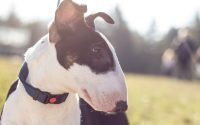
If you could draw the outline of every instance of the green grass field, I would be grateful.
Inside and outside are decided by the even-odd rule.
[[[200,84],[198,84],[198,81],[188,82],[190,81],[184,81],[155,76],[147,76],[132,74],[126,74],[128,86],[129,96],[129,109],[127,113],[131,125],[200,125]],[[16,80],[19,69],[21,64],[20,60],[15,58],[9,59],[1,58],[0,61],[0,111],[4,101],[9,87],[12,82]]]

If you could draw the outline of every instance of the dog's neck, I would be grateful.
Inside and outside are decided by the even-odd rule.
[[[31,111],[33,115],[39,115],[40,117],[37,116],[33,116],[33,117],[39,117],[35,119],[40,119],[40,117],[43,118],[49,119],[47,117],[44,117],[44,116],[54,116],[55,118],[54,118],[55,120],[52,121],[60,121],[62,117],[63,118],[63,121],[69,122],[70,125],[79,125],[79,120],[80,120],[80,109],[79,108],[78,98],[77,95],[72,93],[72,90],[69,89],[66,83],[73,84],[74,81],[73,78],[71,78],[69,74],[66,74],[65,69],[61,67],[58,63],[56,59],[56,51],[53,44],[50,43],[48,40],[48,35],[42,38],[39,42],[37,43],[32,48],[29,49],[25,55],[25,60],[27,62],[28,65],[29,73],[27,80],[27,82],[33,86],[43,91],[50,92],[51,94],[63,94],[63,93],[69,93],[69,96],[67,98],[66,101],[60,104],[57,105],[56,104],[48,104],[48,105],[43,104],[32,99],[28,97],[28,94],[26,94],[27,95],[27,99],[31,99],[32,101],[28,101],[28,102],[32,102],[32,106],[33,111]],[[41,123],[50,124],[48,121],[45,121]],[[54,114],[55,113],[60,116],[59,117],[55,117]],[[77,119],[75,121],[70,121],[71,119]],[[40,113],[43,114],[44,116],[40,116]],[[45,110],[51,110],[47,112]],[[40,113],[39,114],[37,112],[40,111]],[[62,125],[64,122],[61,122]],[[63,75],[63,74],[66,74],[66,75]],[[58,110],[60,110],[59,113]],[[37,111],[34,113],[34,111]],[[39,122],[38,124],[40,124]],[[24,90],[21,90],[24,91]],[[47,114],[44,114],[47,113]],[[59,123],[56,123],[59,124]]]
[[[17,125],[21,125],[22,123],[28,125],[35,125],[39,124],[50,125],[80,125],[80,118],[81,114],[78,102],[77,96],[74,94],[69,94],[69,95],[65,102],[64,102],[60,104],[43,104],[39,102],[32,99],[26,92],[21,82],[19,80],[19,84],[15,93],[9,97],[11,99],[7,100],[7,103],[4,109],[6,112],[2,115],[7,117],[3,117],[2,125],[13,125],[13,124]],[[14,118],[12,114],[16,114]]]
[[[72,84],[75,82],[71,75],[65,71],[65,69],[60,65],[59,64],[57,60],[56,51],[54,44],[50,43],[48,40],[48,35],[47,35],[44,37],[37,43],[26,52],[25,57],[25,61],[26,61],[28,65],[29,73],[27,80],[27,82],[33,86],[42,90],[42,91],[46,91],[51,93],[54,94],[60,94],[69,92],[73,92],[74,91],[67,86],[68,84]]]

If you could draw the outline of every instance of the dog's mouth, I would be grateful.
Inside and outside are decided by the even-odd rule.
[[[80,97],[81,95],[81,99],[82,97],[86,103],[87,102],[93,109],[93,110],[101,112],[107,114],[115,114],[119,112],[125,112],[127,109],[127,105],[126,103],[125,107],[123,107],[119,109],[119,107],[117,107],[118,105],[117,103],[121,101],[114,101],[114,99],[110,98],[105,98],[97,99],[98,97],[93,95],[93,99],[92,97],[86,89],[82,89],[81,92]]]
[[[99,108],[99,106],[98,105],[94,103],[94,101],[87,90],[85,89],[81,89],[80,95],[82,99],[83,98],[85,102],[86,102],[94,109],[92,110],[103,112],[107,112],[105,113],[109,112],[112,112],[112,110],[106,110],[103,108]]]
[[[86,89],[82,89],[83,94],[83,98],[84,96],[87,103],[93,102],[92,101],[92,100],[87,90]]]

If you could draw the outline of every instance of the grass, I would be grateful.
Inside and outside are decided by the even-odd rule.
[[[188,82],[190,81],[183,81],[174,79],[170,79],[162,77],[149,76],[133,75],[127,75],[128,88],[129,92],[129,108],[128,115],[131,125],[200,125],[200,84],[198,84],[198,81]]]
[[[126,76],[128,85],[129,99],[129,109],[127,113],[131,125],[200,125],[200,84],[197,83],[200,81],[194,81],[192,82],[166,78],[164,77],[152,76],[148,76],[132,74],[127,74]],[[21,63],[20,59],[14,58],[10,58],[8,59],[4,58],[0,58],[0,111],[4,101],[8,90],[10,85],[17,77]]]
[[[15,57],[13,58],[0,58],[0,111],[1,111],[3,104],[4,100],[5,100],[7,93],[8,90],[10,86],[13,82],[14,81],[18,78],[17,77],[21,63],[20,59]]]

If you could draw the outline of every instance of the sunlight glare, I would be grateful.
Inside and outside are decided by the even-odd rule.
[[[131,28],[134,30],[145,33],[148,29],[154,19],[156,23],[156,27],[158,31],[163,32],[167,31],[171,26],[180,27],[185,26],[189,24],[193,19],[196,12],[200,12],[200,0],[153,0],[149,1],[145,0],[123,0],[125,1],[119,0],[108,0],[110,1],[102,0],[74,0],[77,2],[83,4],[87,4],[88,8],[88,14],[96,12],[103,11],[112,14],[113,9],[117,4],[122,11],[123,16]],[[49,20],[53,18],[57,4],[57,0],[4,0],[0,6],[0,17],[4,17],[8,15],[10,9],[14,8],[16,12],[23,21],[30,21]]]

